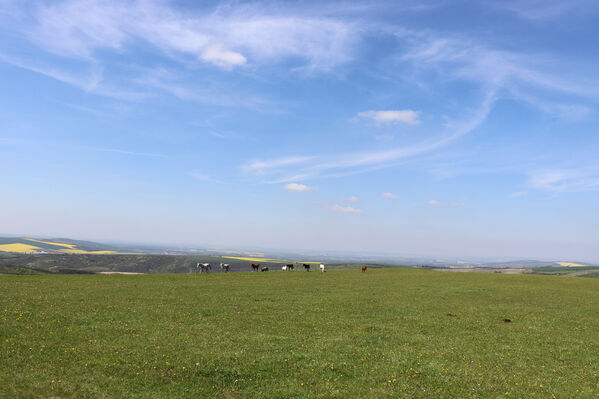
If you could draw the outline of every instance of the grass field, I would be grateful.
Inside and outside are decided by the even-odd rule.
[[[0,276],[0,398],[52,397],[57,398],[213,398],[470,398],[599,398],[599,280],[566,277],[477,273],[451,273],[409,269],[378,269],[364,273],[354,270],[335,270],[324,273],[314,272],[113,276],[89,275],[62,275]]]

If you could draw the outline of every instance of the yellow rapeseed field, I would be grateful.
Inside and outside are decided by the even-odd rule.
[[[0,251],[9,252],[16,252],[21,253],[32,252],[40,250],[40,248],[35,246],[21,243],[15,243],[11,244],[6,244],[0,245]]]
[[[585,266],[580,264],[569,262],[555,262],[561,266],[566,267],[580,267]]]
[[[70,248],[72,249],[64,249],[60,250],[61,253],[74,254],[113,254],[116,252],[114,251],[89,251],[78,249]]]
[[[88,251],[75,248],[76,244],[71,244],[31,239],[26,239],[27,241],[43,243],[49,245],[58,247],[51,251],[70,254],[114,254],[114,251]],[[36,247],[38,246],[22,243],[13,243],[11,244],[4,244],[0,245],[0,252],[5,252],[26,253],[46,250],[44,248]]]
[[[60,243],[57,242],[45,241],[33,239],[26,239],[29,241],[37,242],[45,244],[58,246],[62,247],[71,248],[71,249],[76,245],[72,244]]]

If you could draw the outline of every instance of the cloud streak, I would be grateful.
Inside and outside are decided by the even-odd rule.
[[[434,138],[414,144],[387,150],[360,152],[323,156],[297,156],[265,161],[256,161],[242,166],[242,170],[255,175],[267,175],[274,176],[267,180],[268,183],[279,183],[317,178],[329,178],[345,176],[362,173],[395,165],[397,162],[441,148],[478,127],[486,118],[495,100],[495,92],[489,92],[479,108],[472,113],[468,119],[454,124],[444,136],[440,135]]]
[[[410,125],[419,123],[419,111],[407,110],[382,110],[376,111],[372,110],[358,113],[358,117],[370,119],[374,121],[378,124],[386,124],[399,123],[410,124]]]
[[[304,185],[305,184],[292,183],[288,183],[290,184],[283,185],[282,188],[288,191],[300,192],[313,191],[317,189],[316,187]]]
[[[531,173],[529,179],[529,183],[533,188],[556,192],[574,192],[595,191],[599,190],[599,166],[590,166],[586,167],[572,168],[542,170]]]
[[[108,152],[126,155],[138,156],[142,157],[161,158],[167,158],[169,157],[163,154],[151,153],[139,152],[131,151],[116,149],[99,149],[99,151]]]
[[[359,213],[364,213],[361,209],[349,206],[344,206],[336,204],[329,207],[330,210],[335,212],[348,213],[356,214]]]

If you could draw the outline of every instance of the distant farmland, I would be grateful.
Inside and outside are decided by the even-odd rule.
[[[90,275],[48,275],[20,276],[0,275],[0,346],[0,397],[188,398],[469,398],[531,397],[546,398],[596,398],[599,394],[599,364],[596,358],[599,348],[599,280],[564,277],[483,273],[450,273],[410,269],[378,269],[363,273],[356,270],[335,270],[324,273],[258,273],[114,276]]]
[[[112,254],[116,251],[98,249],[98,244],[92,243],[83,243],[75,241],[66,242],[60,241],[43,240],[30,238],[0,238],[0,253],[45,253],[56,254],[60,253],[67,254]]]
[[[232,272],[249,271],[251,263],[259,263],[273,270],[280,270],[280,266],[294,261],[287,260],[265,259],[246,260],[246,258],[238,259],[230,257],[210,256],[133,254],[107,254],[103,255],[87,254],[0,254],[0,272],[16,274],[47,273],[77,274],[86,273],[119,272],[152,273],[188,273],[197,272],[196,266],[198,262],[209,262],[212,266],[211,273],[220,272],[219,265],[221,261],[230,264]]]

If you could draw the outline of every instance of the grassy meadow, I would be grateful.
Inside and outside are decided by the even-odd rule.
[[[0,398],[173,398],[177,397],[200,398],[535,398],[599,398],[599,280],[552,276],[475,273],[452,273],[410,269],[381,269],[364,272],[349,270],[214,274],[148,275],[0,275]]]

